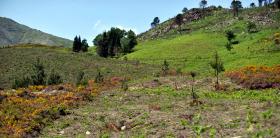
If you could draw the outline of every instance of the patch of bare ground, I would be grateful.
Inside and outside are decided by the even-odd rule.
[[[178,82],[179,85],[187,85],[180,90],[176,90],[173,84],[172,78],[163,78],[155,81],[146,82],[147,88],[140,84],[131,86],[131,91],[125,92],[120,90],[104,92],[100,96],[95,98],[92,102],[78,109],[69,111],[71,114],[55,121],[42,131],[41,137],[142,137],[178,137],[182,138],[202,136],[203,137],[249,137],[253,136],[274,137],[280,137],[280,123],[280,118],[279,103],[267,101],[260,101],[252,99],[244,99],[216,98],[204,97],[202,92],[198,92],[201,97],[199,98],[200,104],[193,106],[190,104],[192,100],[188,88],[188,83]],[[204,82],[208,80],[198,81],[198,86],[205,87],[210,87],[208,86],[199,85],[199,82]]]

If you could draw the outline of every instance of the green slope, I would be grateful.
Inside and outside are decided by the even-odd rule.
[[[217,11],[212,14],[197,21],[188,22],[183,25],[183,28],[188,28],[192,32],[183,32],[183,35],[179,35],[176,29],[174,29],[153,40],[146,40],[139,43],[136,47],[134,53],[127,55],[128,59],[138,60],[145,63],[158,64],[162,64],[165,59],[169,61],[172,67],[176,69],[180,68],[186,71],[195,70],[207,75],[211,70],[209,63],[214,52],[217,50],[225,64],[226,70],[230,70],[249,65],[274,65],[280,63],[280,52],[274,44],[273,37],[276,32],[280,32],[278,20],[280,16],[278,10],[268,9],[260,8],[262,9],[248,9],[244,10],[239,18],[233,18],[230,12],[226,10]],[[236,39],[241,43],[234,45],[234,49],[230,52],[226,50],[225,45],[227,41],[225,34],[226,29],[234,31],[237,36]],[[258,27],[259,32],[255,33],[247,33],[247,24],[249,21],[255,23]],[[149,36],[158,29],[164,28],[162,27],[168,23],[165,22],[161,27],[151,30],[140,36],[145,39],[144,35]],[[256,18],[263,18],[268,19],[264,22],[260,21],[254,21]]]
[[[99,70],[105,78],[116,77],[121,77],[126,76],[133,79],[136,78],[144,78],[152,74],[155,70],[159,70],[154,66],[148,66],[144,64],[136,64],[135,62],[131,61],[126,62],[124,61],[113,59],[106,59],[98,57],[95,53],[87,52],[89,53],[73,53],[71,49],[65,48],[51,47],[39,45],[22,45],[9,48],[1,48],[0,51],[0,88],[10,88],[13,83],[14,79],[21,78],[24,76],[32,74],[32,65],[38,57],[45,66],[45,71],[47,74],[53,69],[61,75],[65,83],[75,83],[78,75],[81,71],[85,72],[85,80],[91,79],[94,80]]]

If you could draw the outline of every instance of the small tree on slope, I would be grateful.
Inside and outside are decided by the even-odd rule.
[[[225,69],[223,65],[223,63],[220,58],[217,51],[216,51],[213,57],[213,61],[210,62],[210,66],[214,69],[215,73],[216,81],[216,86],[215,84],[216,91],[219,87],[219,74],[224,71],[225,71]]]
[[[175,22],[179,27],[179,32],[181,35],[181,27],[183,23],[183,15],[182,14],[178,14],[175,18]]]

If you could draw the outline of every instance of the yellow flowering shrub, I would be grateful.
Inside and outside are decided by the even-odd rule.
[[[35,92],[37,91],[41,91],[46,88],[46,86],[40,85],[38,86],[29,86],[28,89]]]
[[[232,80],[237,83],[247,88],[254,89],[276,88],[280,88],[280,65],[272,67],[262,66],[250,66],[242,68],[238,70],[227,72],[226,75],[227,76]]]
[[[93,99],[94,96],[97,96],[100,91],[107,90],[117,86],[117,81],[113,79],[109,79],[100,84],[96,84],[93,80],[89,80],[87,86],[80,86],[76,87],[71,84],[66,84],[54,86],[30,86],[26,89],[20,88],[22,89],[12,90],[0,91],[0,136],[9,137],[24,137],[28,134],[30,134],[34,131],[39,131],[46,123],[55,119],[62,115],[66,115],[65,110],[71,108],[76,107],[80,104]],[[51,93],[41,91],[49,90]],[[54,90],[57,93],[53,93]]]

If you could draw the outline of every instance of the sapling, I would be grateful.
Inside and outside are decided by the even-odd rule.
[[[100,70],[99,69],[98,73],[95,78],[95,82],[98,83],[102,83],[104,80],[104,76],[102,75]]]
[[[190,74],[192,78],[192,97],[193,101],[194,101],[198,99],[198,95],[196,94],[194,90],[195,78],[197,75],[197,73],[193,71],[191,71]]]
[[[166,59],[165,61],[164,59],[164,63],[162,65],[162,70],[163,76],[166,76],[168,74],[169,68],[169,64]]]
[[[76,85],[81,85],[83,78],[84,80],[85,73],[82,71],[80,71],[77,76],[76,81]]]
[[[222,62],[220,57],[219,56],[217,51],[216,51],[213,57],[213,61],[210,62],[210,66],[214,69],[215,73],[216,81],[216,86],[215,84],[216,90],[219,88],[219,74],[224,71],[225,71],[225,69],[223,65],[223,62]]]
[[[127,78],[124,78],[121,82],[121,87],[123,91],[127,91],[129,89],[128,82]]]

